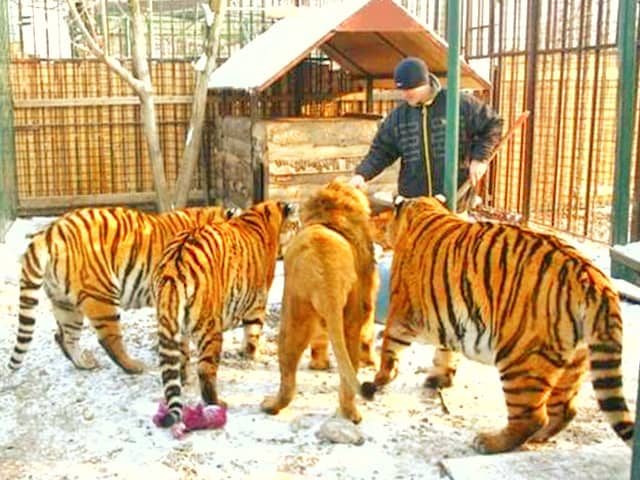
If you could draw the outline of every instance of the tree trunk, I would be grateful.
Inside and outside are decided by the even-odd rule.
[[[226,0],[210,0],[210,7],[214,15],[213,25],[207,24],[207,41],[205,49],[206,63],[204,69],[197,72],[189,127],[179,173],[176,183],[175,196],[175,207],[186,207],[193,174],[201,151],[208,87],[208,79],[216,67],[217,56],[221,26],[224,15]]]
[[[154,185],[157,197],[158,210],[162,212],[170,210],[172,206],[164,169],[164,165],[159,136],[152,84],[149,69],[147,53],[144,20],[138,0],[128,0],[132,16],[133,44],[132,58],[135,77],[143,83],[142,88],[137,92],[141,101],[141,110],[142,126],[147,144],[149,157],[151,164]]]

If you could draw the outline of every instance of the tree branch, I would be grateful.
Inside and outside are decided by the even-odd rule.
[[[87,48],[83,48],[84,51],[88,50],[99,59],[103,61],[128,84],[133,88],[135,92],[139,95],[145,91],[144,84],[139,80],[114,57],[106,54],[99,44],[96,31],[90,32],[77,9],[75,0],[67,0],[67,4],[69,8],[74,24],[78,26],[83,38],[86,43]],[[84,6],[86,2],[82,1],[81,4]]]

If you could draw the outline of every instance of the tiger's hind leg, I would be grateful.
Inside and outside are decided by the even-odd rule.
[[[278,338],[278,356],[280,375],[280,384],[278,393],[274,396],[266,396],[261,404],[261,408],[264,412],[274,415],[290,404],[296,394],[296,376],[297,368],[304,350],[308,345],[315,331],[321,328],[318,315],[311,308],[298,310],[295,316],[287,312],[285,307],[282,316]]]
[[[226,407],[226,403],[219,398],[216,386],[217,373],[221,357],[223,338],[222,332],[215,329],[211,329],[198,336],[197,341],[199,358],[197,369],[202,400],[209,405],[218,405],[222,407]],[[210,325],[222,324],[220,322],[212,322],[204,323]]]
[[[123,341],[120,323],[120,314],[116,305],[104,302],[93,298],[88,297],[82,302],[81,306],[84,313],[87,317],[98,335],[99,342],[111,359],[127,373],[132,374],[138,374],[143,372],[145,368],[143,363],[130,357],[127,352],[125,347]]]
[[[84,318],[82,312],[76,310],[74,306],[66,303],[52,301],[52,310],[58,326],[58,331],[54,334],[54,338],[64,354],[74,365],[77,369],[94,369],[98,367],[98,363],[89,351],[80,351],[79,342],[83,326],[83,322]]]
[[[243,352],[246,357],[254,361],[258,356],[260,338],[262,333],[264,320],[261,318],[256,318],[254,319],[246,319],[243,321],[244,331],[244,335]]]
[[[188,378],[188,374],[187,369],[189,361],[190,355],[190,345],[188,337],[183,334],[179,349],[180,351],[180,368],[179,372],[181,383],[183,384],[187,383]]]
[[[433,361],[433,366],[429,369],[424,383],[424,387],[432,389],[447,388],[452,386],[453,381],[460,359],[460,354],[442,346],[438,346],[434,354]]]
[[[374,339],[375,341],[375,307],[378,285],[376,280],[369,294],[369,298],[364,303],[364,316],[365,320],[360,332],[360,353],[359,357],[361,365],[377,367],[379,364],[379,356],[375,350]]]
[[[546,404],[553,387],[563,370],[542,353],[533,351],[525,357],[518,359],[511,359],[507,367],[500,370],[500,375],[508,413],[508,425],[497,432],[480,432],[474,439],[473,446],[479,453],[498,453],[513,450],[524,443],[548,423]]]
[[[549,422],[546,426],[537,432],[530,440],[534,442],[542,442],[546,441],[564,429],[577,414],[577,396],[588,368],[588,352],[586,348],[578,351],[573,359],[565,369],[562,375],[554,387],[546,405]]]

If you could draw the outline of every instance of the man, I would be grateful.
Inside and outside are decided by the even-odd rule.
[[[444,194],[446,114],[447,91],[441,88],[436,77],[430,74],[424,62],[420,58],[409,57],[402,60],[394,70],[395,85],[401,92],[404,101],[390,112],[380,127],[366,156],[357,167],[351,181],[353,185],[363,188],[366,182],[374,178],[399,157],[401,161],[398,183],[398,193],[404,197]],[[474,186],[487,171],[487,160],[500,139],[503,122],[492,109],[469,94],[460,93],[460,134],[458,187],[468,178]]]

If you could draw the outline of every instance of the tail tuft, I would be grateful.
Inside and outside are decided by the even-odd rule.
[[[160,420],[159,426],[166,428],[170,427],[177,423],[181,421],[181,415],[178,413],[171,411],[165,416],[165,417]]]
[[[360,391],[361,395],[366,399],[368,400],[372,400],[377,390],[377,386],[372,382],[364,382],[361,386]]]

